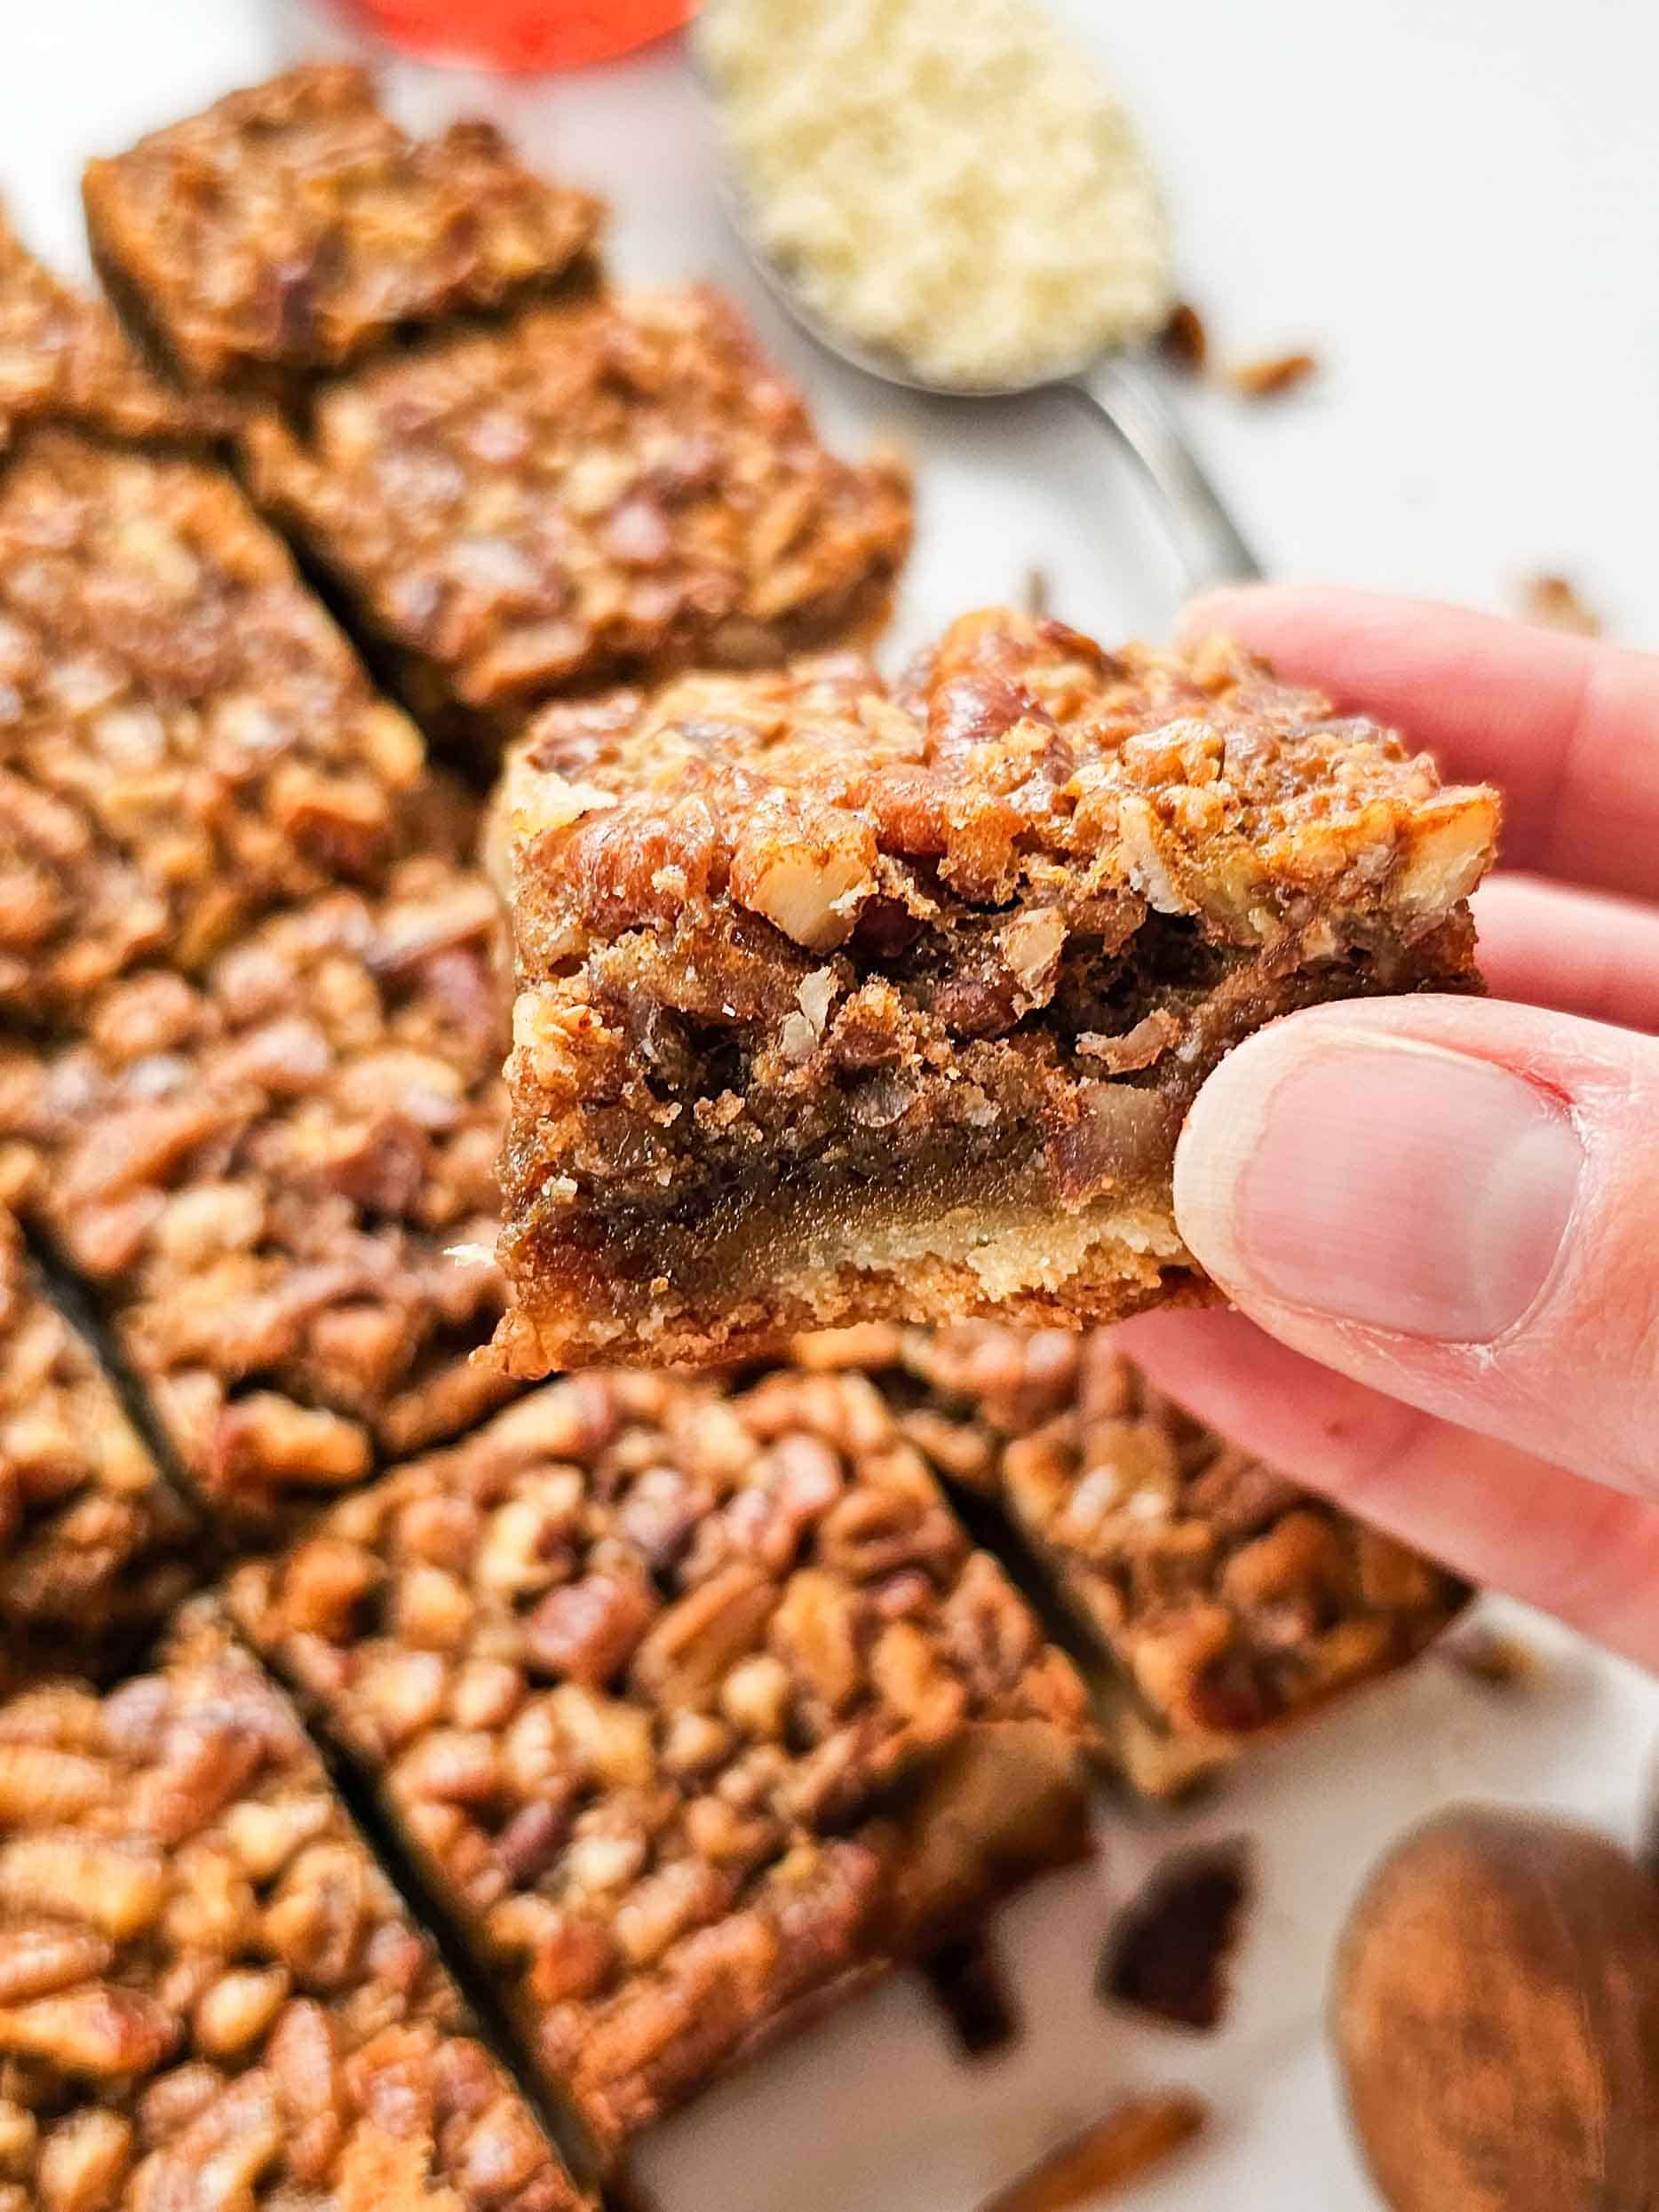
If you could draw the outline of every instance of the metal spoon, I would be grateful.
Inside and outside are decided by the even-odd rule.
[[[723,149],[719,173],[721,194],[732,226],[755,269],[794,321],[828,352],[873,377],[899,387],[953,399],[990,399],[1045,390],[1058,391],[1079,403],[1107,427],[1139,466],[1157,500],[1192,594],[1219,584],[1258,578],[1263,568],[1179,422],[1163,387],[1163,377],[1145,346],[1111,348],[1093,359],[1044,374],[1022,384],[972,388],[930,382],[902,359],[877,351],[827,321],[802,297],[788,274],[764,249],[739,177]],[[719,98],[694,45],[692,60],[706,99],[717,107]]]

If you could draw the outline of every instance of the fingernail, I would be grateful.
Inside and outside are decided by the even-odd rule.
[[[1322,1316],[1444,1341],[1485,1342],[1502,1335],[1532,1306],[1550,1276],[1573,1209],[1584,1159],[1580,1140],[1562,1102],[1506,1068],[1392,1035],[1316,1036],[1295,1021],[1250,1040],[1221,1063],[1190,1114],[1176,1159],[1176,1215],[1189,1248],[1219,1282],[1246,1301],[1265,1296]]]

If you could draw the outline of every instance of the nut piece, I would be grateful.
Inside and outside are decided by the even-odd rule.
[[[1159,347],[1164,360],[1179,370],[1195,376],[1202,375],[1208,362],[1209,341],[1206,327],[1198,310],[1188,301],[1179,299],[1172,308],[1170,318],[1159,337]]]
[[[845,942],[855,928],[861,906],[874,890],[875,836],[869,824],[844,809],[823,807],[800,821],[781,820],[774,838],[758,822],[754,842],[737,855],[731,871],[732,894],[740,903],[762,915],[795,942],[814,952],[826,952]]]
[[[1249,359],[1234,364],[1229,374],[1236,391],[1249,399],[1277,398],[1290,392],[1318,373],[1319,363],[1316,356],[1310,351],[1294,351]]]
[[[1125,2100],[1096,2124],[1051,2153],[1029,2173],[984,2201],[980,2212],[1060,2212],[1132,2184],[1187,2144],[1205,2124],[1207,2108],[1189,2092],[1172,2090]]]
[[[38,2183],[46,2212],[102,2212],[117,2201],[117,2192],[131,2160],[133,2131],[130,2122],[113,2113],[91,2108],[64,2121],[48,2136],[38,2158]]]
[[[1571,580],[1564,575],[1539,573],[1525,579],[1520,591],[1520,610],[1523,618],[1539,625],[1588,638],[1600,637],[1603,627],[1599,615],[1584,600]]]
[[[1182,1851],[1158,1867],[1109,1932],[1096,1976],[1100,1996],[1179,2026],[1211,2031],[1221,2023],[1228,1992],[1228,1970],[1250,1893],[1250,1856],[1242,1840]]]
[[[1592,2212],[1652,2202],[1659,2121],[1659,1888],[1605,1835],[1543,1815],[1470,1806],[1439,1815],[1394,1847],[1353,1909],[1338,1953],[1330,2023],[1353,2123],[1375,2180],[1399,2212]]]

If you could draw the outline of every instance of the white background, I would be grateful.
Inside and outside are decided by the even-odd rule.
[[[1504,606],[1527,570],[1564,569],[1626,640],[1659,646],[1659,155],[1653,121],[1659,19],[1641,0],[1056,0],[1135,100],[1165,172],[1180,240],[1181,280],[1225,355],[1310,345],[1324,365],[1319,385],[1277,405],[1250,407],[1218,392],[1189,398],[1193,428],[1273,569]],[[1176,2080],[1209,2094],[1217,2115],[1210,2141],[1131,2200],[1149,2212],[1354,2212],[1373,2203],[1346,2147],[1319,2024],[1330,1944],[1353,1889],[1386,1837],[1433,1804],[1475,1793],[1571,1806],[1628,1835],[1638,1821],[1659,1689],[1548,1626],[1525,1624],[1544,1662],[1530,1686],[1498,1694],[1433,1660],[1260,1760],[1204,1810],[1173,1818],[1102,1806],[1102,1861],[1025,1899],[1004,1923],[1027,2031],[1013,2054],[965,2069],[915,1991],[897,1984],[725,2089],[658,2137],[643,2165],[669,2212],[969,2212],[984,2191],[1129,2088]],[[412,123],[489,103],[538,156],[615,200],[614,261],[635,280],[712,274],[735,285],[842,437],[896,426],[917,450],[920,538],[901,620],[901,644],[974,603],[1016,594],[1033,565],[1050,575],[1056,612],[1107,637],[1167,624],[1176,583],[1155,522],[1099,433],[1048,400],[979,410],[907,401],[815,355],[758,294],[719,220],[704,126],[682,67],[664,48],[639,62],[543,88],[402,71],[396,97]],[[323,41],[318,20],[274,0],[0,0],[0,184],[27,238],[67,267],[84,262],[75,190],[80,163]],[[1133,2027],[1098,2007],[1090,1976],[1110,1908],[1171,1843],[1241,1832],[1257,1838],[1261,1876],[1226,2031],[1209,2039]]]

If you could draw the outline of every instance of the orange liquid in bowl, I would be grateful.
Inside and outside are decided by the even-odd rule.
[[[405,48],[439,58],[480,64],[514,73],[554,71],[612,59],[682,26],[695,11],[697,0],[346,0],[346,8],[381,36]]]

